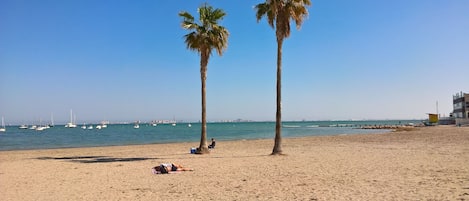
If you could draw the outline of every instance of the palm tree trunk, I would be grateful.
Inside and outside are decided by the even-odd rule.
[[[281,134],[281,82],[282,60],[282,52],[283,38],[279,37],[277,37],[278,48],[277,49],[277,82],[276,89],[277,93],[276,108],[276,117],[275,138],[275,142],[273,150],[272,155],[277,155],[282,154],[281,143],[282,139]]]
[[[209,153],[208,147],[207,144],[207,134],[206,129],[207,131],[206,120],[206,85],[207,73],[208,55],[203,54],[202,52],[201,59],[201,67],[200,71],[201,75],[201,87],[202,107],[202,117],[201,136],[200,145],[197,151],[195,152],[198,154],[202,154]]]

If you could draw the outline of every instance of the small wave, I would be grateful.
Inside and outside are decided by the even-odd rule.
[[[296,125],[283,125],[284,128],[298,128],[302,126]]]

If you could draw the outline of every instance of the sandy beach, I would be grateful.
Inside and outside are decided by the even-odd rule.
[[[284,156],[270,156],[274,139],[260,140],[218,141],[216,149],[207,155],[195,155],[189,153],[190,147],[195,147],[199,143],[184,143],[63,149],[16,151],[0,151],[0,190],[1,200],[167,200],[374,200],[469,200],[469,127],[438,126],[420,128],[410,131],[401,131],[382,134],[348,135],[319,137],[285,138],[283,142]],[[152,174],[151,168],[163,162],[177,163],[193,168],[194,171],[174,174],[158,175]]]

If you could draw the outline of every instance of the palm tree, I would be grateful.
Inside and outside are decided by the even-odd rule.
[[[289,37],[290,33],[290,19],[295,21],[297,29],[300,29],[302,22],[308,15],[307,6],[311,5],[310,0],[266,0],[266,1],[255,6],[257,22],[259,22],[265,15],[270,26],[275,30],[277,42],[277,82],[276,89],[277,93],[276,108],[276,115],[275,142],[272,155],[282,154],[281,143],[282,140],[281,135],[281,92],[282,48],[283,42],[285,38]]]
[[[206,3],[198,9],[200,25],[194,22],[194,17],[189,13],[184,11],[179,13],[179,14],[183,19],[181,27],[192,32],[184,36],[186,45],[188,49],[199,52],[201,58],[200,63],[201,88],[202,100],[202,124],[200,145],[196,152],[199,154],[209,153],[207,142],[206,125],[206,90],[207,68],[208,62],[212,52],[212,49],[215,49],[220,57],[227,48],[229,32],[224,27],[219,25],[218,21],[223,19],[226,14],[222,9],[215,9]]]

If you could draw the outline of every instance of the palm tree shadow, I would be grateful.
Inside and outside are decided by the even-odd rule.
[[[123,158],[119,157],[98,156],[74,156],[70,157],[40,157],[35,159],[44,160],[61,160],[69,162],[82,163],[86,163],[84,164],[91,163],[101,163],[122,162],[129,162],[138,161],[151,160],[158,159],[158,158],[138,157]]]

